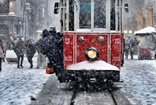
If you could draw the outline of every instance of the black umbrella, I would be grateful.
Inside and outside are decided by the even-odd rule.
[[[7,40],[7,36],[3,35],[0,35],[0,39],[3,40]]]

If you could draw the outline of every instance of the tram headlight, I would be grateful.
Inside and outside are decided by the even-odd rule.
[[[95,61],[99,56],[99,51],[94,47],[90,47],[86,50],[85,54],[86,58],[91,61]]]

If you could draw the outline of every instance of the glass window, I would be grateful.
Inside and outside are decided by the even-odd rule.
[[[111,0],[111,30],[115,30],[116,23],[115,22],[116,17],[115,16],[115,0]]]
[[[91,28],[91,0],[80,0],[80,9],[79,20],[79,24],[80,28]]]
[[[106,0],[95,0],[94,3],[95,1],[94,6],[94,28],[106,28]]]
[[[4,14],[9,13],[9,0],[0,0],[0,14]],[[10,8],[11,8],[11,7],[10,6]]]
[[[74,0],[69,0],[69,31],[74,31]]]

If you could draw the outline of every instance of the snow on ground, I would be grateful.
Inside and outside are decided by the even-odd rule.
[[[126,95],[129,100],[130,100],[133,105],[156,105],[156,71],[156,60],[137,60],[137,59],[136,55],[134,60],[130,60],[130,57],[127,61],[126,59],[125,62],[124,66],[121,70],[121,77],[124,82],[122,83],[123,87],[121,89]]]
[[[22,69],[17,69],[17,64],[13,63],[8,64],[7,62],[3,62],[2,72],[0,72],[0,105],[29,105],[31,102],[30,96],[37,98],[36,97],[41,90],[44,86],[45,83],[50,76],[51,75],[46,74],[44,69],[35,69],[36,65],[36,57],[37,59],[36,55],[33,60],[34,60],[34,67],[33,69],[29,69],[29,64],[25,56],[24,63],[24,68]],[[121,79],[125,82],[121,83],[121,91],[125,93],[126,96],[130,101],[133,105],[156,105],[156,60],[137,60],[137,55],[136,57],[135,55],[134,60],[130,60],[130,56],[129,59],[125,61],[124,67],[121,68]]]
[[[23,64],[24,68],[18,69],[17,68],[17,64],[15,63],[11,63],[3,62],[2,67],[2,72],[0,72],[0,105],[29,105],[31,102],[31,97],[37,98],[36,97],[37,95],[41,90],[45,84],[50,75],[49,75],[45,73],[45,69],[36,69],[36,65],[37,57],[35,54],[35,56],[33,59],[34,67],[33,69],[29,69],[30,66],[28,62],[26,57],[24,58],[24,62]]]

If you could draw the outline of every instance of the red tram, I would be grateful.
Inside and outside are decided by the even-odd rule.
[[[82,78],[83,79],[91,79],[93,78],[100,81],[109,80],[116,82],[120,80],[120,71],[121,65],[123,65],[123,53],[124,36],[122,32],[122,10],[121,6],[122,4],[122,0],[60,0],[60,3],[55,3],[55,8],[54,12],[56,15],[56,13],[60,13],[61,27],[60,29],[63,34],[63,44],[64,64],[64,68],[66,72],[67,76],[68,76],[73,80]],[[60,11],[58,12],[58,8]]]

